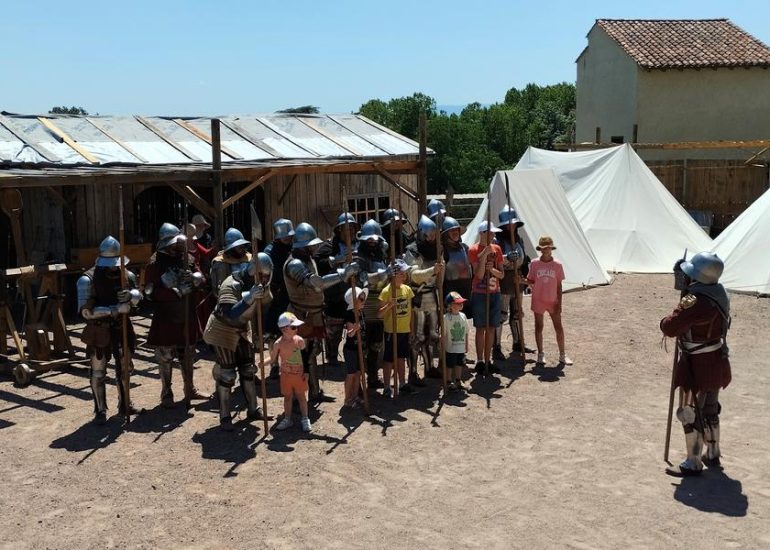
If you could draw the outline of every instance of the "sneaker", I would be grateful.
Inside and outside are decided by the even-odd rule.
[[[301,426],[303,431],[307,433],[311,431],[312,430],[312,426],[310,421],[308,417],[302,417],[301,422]]]
[[[388,388],[384,388],[382,393],[382,397],[387,398],[392,398],[392,391],[390,387],[386,387]]]
[[[544,359],[544,352],[538,352],[537,359],[537,364],[542,364],[545,362]]]
[[[289,428],[293,425],[293,423],[290,417],[284,417],[275,427],[276,430],[285,430]]]
[[[566,365],[573,365],[573,360],[564,354],[561,354],[559,359],[559,363]]]
[[[220,428],[224,431],[229,432],[233,432],[234,428],[231,417],[228,416],[220,418]]]

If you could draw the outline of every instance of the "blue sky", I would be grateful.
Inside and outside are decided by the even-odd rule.
[[[351,112],[369,99],[399,97],[422,91],[444,105],[500,102],[508,88],[575,80],[575,59],[586,44],[585,36],[597,18],[703,18],[726,17],[766,43],[770,43],[770,2],[764,1],[573,1],[553,0],[549,2],[422,0],[378,2],[366,0],[201,1],[159,0],[57,2],[29,0],[3,3],[0,110],[23,113],[43,113],[56,104],[77,105],[101,114],[206,115],[266,112],[311,103],[325,112]]]

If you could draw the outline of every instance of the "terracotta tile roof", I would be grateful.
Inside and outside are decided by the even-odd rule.
[[[622,20],[600,19],[595,23],[621,46],[638,65],[647,69],[743,67],[757,66],[762,67],[770,67],[770,48],[743,30],[727,19],[685,20]]]

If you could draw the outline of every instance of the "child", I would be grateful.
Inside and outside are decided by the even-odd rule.
[[[276,425],[276,430],[284,430],[292,426],[292,409],[293,399],[297,399],[302,417],[301,424],[303,431],[310,432],[312,427],[308,417],[308,404],[306,394],[308,390],[308,377],[304,371],[301,351],[305,349],[305,340],[297,334],[298,327],[304,324],[293,313],[285,312],[279,316],[278,326],[282,334],[275,342],[271,350],[271,364],[279,363],[280,373],[280,387],[284,400],[284,418]]]
[[[467,300],[458,293],[453,291],[446,295],[445,300],[447,311],[444,315],[445,350],[447,375],[450,381],[448,388],[452,392],[466,389],[462,383],[462,371],[465,364],[465,355],[468,350],[468,333],[467,318],[462,311],[463,305]]]
[[[342,408],[356,408],[360,407],[359,394],[361,368],[359,362],[357,334],[361,333],[362,349],[366,349],[365,332],[365,322],[363,312],[363,308],[368,295],[368,288],[361,289],[355,286],[355,295],[358,301],[357,310],[358,308],[359,324],[355,323],[353,296],[353,289],[348,289],[344,296],[347,307],[344,319],[346,339],[343,348],[343,353],[346,370],[345,389],[345,402]]]
[[[480,376],[486,373],[498,373],[499,369],[491,363],[491,352],[496,328],[500,325],[501,315],[501,297],[499,280],[503,278],[503,255],[500,246],[493,243],[494,234],[501,231],[492,224],[483,220],[478,229],[479,241],[470,246],[468,256],[473,269],[471,304],[472,308],[473,324],[476,329],[475,342],[477,359],[476,372]]]
[[[534,313],[535,321],[535,331],[538,353],[537,364],[544,364],[543,339],[544,314],[547,310],[552,320],[560,354],[559,363],[565,365],[573,364],[572,360],[565,354],[564,332],[561,319],[562,303],[562,282],[565,277],[562,264],[552,256],[552,251],[556,249],[552,238],[548,236],[540,236],[537,248],[541,253],[540,258],[533,261],[530,265],[527,281],[532,287],[532,293],[531,308]]]
[[[397,390],[409,394],[415,391],[410,385],[404,384],[405,368],[405,360],[410,354],[409,336],[411,331],[412,301],[414,294],[410,286],[405,284],[408,267],[404,260],[398,259],[392,263],[393,273],[390,284],[386,285],[379,294],[380,306],[377,317],[384,318],[383,325],[385,334],[384,343],[383,368],[384,383],[385,387],[382,395],[387,398],[391,397],[390,379],[394,360],[396,361],[397,377]],[[394,336],[396,340],[396,358],[393,357],[393,340]],[[394,333],[394,305],[395,307],[395,336]],[[395,299],[390,298],[394,295]]]

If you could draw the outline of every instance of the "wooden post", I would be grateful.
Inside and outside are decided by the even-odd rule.
[[[419,162],[418,185],[418,199],[420,211],[423,212],[427,210],[427,122],[425,113],[421,113],[419,117]]]
[[[634,124],[633,127],[632,140],[632,144],[634,144],[635,145],[638,141],[638,124]]]
[[[683,175],[682,201],[682,206],[686,209],[688,205],[687,196],[688,170],[688,166],[687,159],[684,158],[682,171]]]
[[[224,234],[223,211],[222,213],[223,191],[221,161],[220,119],[212,118],[211,123],[213,181],[214,185],[213,194],[213,205],[215,213],[213,222],[214,228],[214,237],[217,248],[221,249],[223,245]]]
[[[596,127],[595,134],[595,143],[597,144],[601,143],[601,129],[600,127]]]

